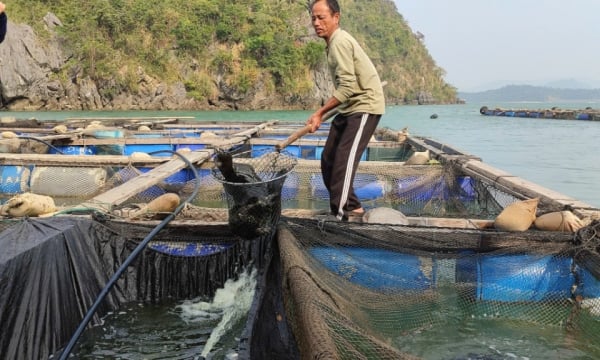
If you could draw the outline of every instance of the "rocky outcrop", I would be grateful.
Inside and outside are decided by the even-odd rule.
[[[0,107],[11,110],[91,110],[180,109],[190,109],[203,108],[195,100],[188,98],[184,85],[180,83],[170,85],[162,83],[146,75],[142,69],[138,69],[138,77],[139,90],[137,94],[108,92],[110,96],[102,95],[102,89],[116,87],[112,79],[104,80],[100,83],[87,76],[82,76],[81,68],[75,65],[65,70],[71,55],[65,52],[62,40],[56,31],[56,27],[62,26],[61,22],[54,14],[48,13],[44,18],[44,24],[50,35],[48,40],[44,42],[38,37],[31,26],[9,22],[6,39],[0,46]],[[58,77],[59,73],[68,74],[68,78]]]
[[[0,100],[3,107],[11,105],[18,109],[38,109],[39,105],[46,102],[62,89],[61,83],[51,79],[51,75],[59,70],[65,63],[66,57],[60,50],[57,38],[55,37],[42,46],[31,27],[26,25],[15,24],[9,21],[7,34],[5,40],[0,46]],[[53,18],[57,21],[56,17],[47,16],[48,22],[53,23]]]
[[[202,102],[190,97],[183,83],[167,84],[146,74],[143,68],[136,69],[137,92],[119,91],[115,79],[107,79],[97,80],[83,74],[81,67],[74,62],[57,30],[62,24],[59,18],[52,13],[48,13],[43,20],[49,36],[44,36],[44,40],[36,34],[31,26],[9,21],[6,39],[0,46],[0,108],[12,110],[172,110],[233,109],[245,110],[268,109],[306,109],[313,108],[325,100],[331,89],[316,85],[311,93],[304,96],[267,93],[260,78],[247,93],[240,94],[218,78],[213,80],[217,95],[212,99]],[[325,69],[318,69],[313,75],[316,84],[329,84]]]

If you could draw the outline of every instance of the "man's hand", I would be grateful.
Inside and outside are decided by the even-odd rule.
[[[320,113],[318,112],[314,112],[309,118],[306,123],[306,125],[310,125],[311,126],[310,131],[310,133],[313,133],[317,131],[321,125],[322,121],[322,117]]]

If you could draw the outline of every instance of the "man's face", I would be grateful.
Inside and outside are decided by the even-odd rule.
[[[339,23],[339,13],[332,14],[328,6],[326,1],[319,1],[315,3],[312,9],[312,24],[315,31],[318,36],[328,41],[333,33],[338,27]]]

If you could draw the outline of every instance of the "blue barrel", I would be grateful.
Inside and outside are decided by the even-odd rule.
[[[600,280],[593,275],[590,271],[584,268],[579,267],[577,272],[579,277],[580,283],[576,290],[576,294],[582,295],[585,298],[600,298]],[[600,299],[598,305],[600,307]]]
[[[122,138],[124,134],[122,130],[98,130],[93,132],[93,136],[100,139],[121,138]]]
[[[373,200],[385,197],[386,191],[385,186],[385,182],[374,180],[376,181],[369,182],[361,186],[355,187],[355,192],[357,196],[360,200]]]
[[[253,144],[251,147],[251,157],[256,158],[268,153],[275,151],[275,145],[257,145]],[[296,145],[290,145],[285,148],[286,154],[293,157],[298,158],[302,158],[301,148]]]
[[[383,181],[379,181],[375,175],[367,174],[356,174],[353,186],[357,197],[362,201],[378,199],[386,195],[385,183]],[[329,199],[329,193],[326,188],[321,174],[312,174],[310,180],[310,185],[312,197],[318,199]]]
[[[316,159],[319,160],[321,159],[324,148],[320,146],[316,148]],[[367,159],[367,153],[368,149],[365,149],[360,159],[362,161],[366,161]]]
[[[571,288],[576,279],[570,269],[572,260],[564,257],[533,255],[470,255],[457,260],[456,273],[457,282],[464,282],[473,287],[470,296],[476,300],[487,301],[518,302],[534,302],[554,300],[563,300],[571,298]]]
[[[400,199],[410,199],[416,201],[428,201],[434,197],[441,199],[444,199],[445,188],[445,184],[443,184],[443,179],[436,183],[427,182],[423,182],[423,176],[407,176],[402,178],[396,179],[395,186],[396,196]]]
[[[408,176],[395,180],[396,196],[402,199],[413,199],[416,201],[428,201],[433,198],[441,200],[446,200],[452,197],[458,196],[461,200],[466,201],[475,200],[477,197],[474,181],[470,176],[459,176],[456,180],[461,189],[460,194],[454,194],[447,186],[442,178],[435,182],[423,182],[423,177],[419,176]]]
[[[4,194],[17,194],[27,192],[29,187],[29,182],[31,173],[29,168],[23,166],[1,165],[0,168],[0,192]]]
[[[310,254],[322,263],[326,268],[353,283],[372,289],[383,290],[387,289],[402,290],[416,290],[420,291],[429,289],[433,286],[435,281],[432,277],[435,272],[433,268],[435,263],[431,259],[427,262],[416,256],[387,250],[370,248],[343,248],[315,247],[310,249]]]
[[[591,120],[591,115],[588,113],[580,113],[576,115],[576,119],[579,120]]]
[[[77,155],[96,155],[96,147],[90,146],[54,146],[54,148],[50,146],[48,153],[51,154]]]
[[[474,186],[474,181],[471,177],[467,176],[457,176],[457,181],[461,188],[460,199],[464,201],[475,200],[477,197],[477,193]]]

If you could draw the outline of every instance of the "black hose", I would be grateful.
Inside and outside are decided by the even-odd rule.
[[[132,252],[111,278],[100,293],[98,297],[83,319],[79,326],[62,352],[59,360],[66,360],[75,345],[101,303],[117,281],[130,264],[134,261],[147,245],[157,234],[161,230],[182,210],[186,203],[190,202],[197,195],[199,188],[199,176],[195,167],[187,158],[176,152],[168,150],[160,150],[149,154],[152,154],[164,152],[168,152],[176,155],[185,162],[192,171],[196,180],[194,190],[190,196],[183,202],[171,213],[148,234]]]
[[[51,144],[46,141],[45,140],[33,137],[25,136],[20,136],[17,138],[21,139],[32,140],[37,141],[46,145],[54,150],[58,153],[62,155],[64,155],[64,153],[60,150]]]

